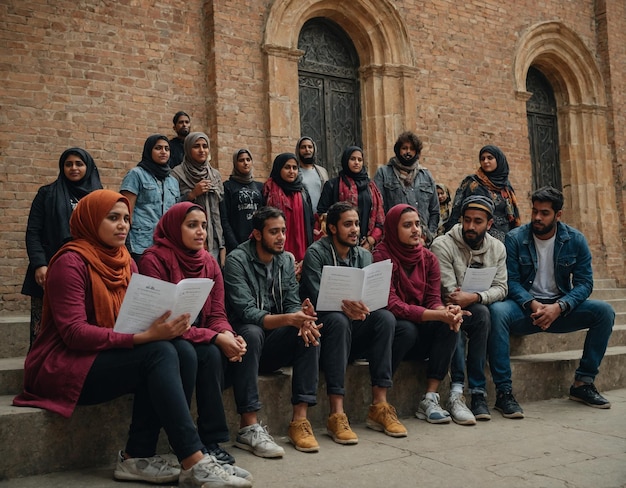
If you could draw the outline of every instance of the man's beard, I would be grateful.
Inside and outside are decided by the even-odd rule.
[[[548,234],[552,232],[556,224],[557,223],[553,220],[550,224],[546,226],[539,230],[534,227],[534,224],[532,227],[532,231],[534,235],[538,236],[542,236]]]
[[[468,245],[473,249],[478,249],[482,243],[487,232],[486,230],[481,233],[475,233],[477,237],[469,237],[467,231],[462,231],[462,235],[464,242]]]
[[[264,250],[269,253],[274,255],[278,255],[283,253],[284,251],[284,246],[282,250],[277,250],[272,247],[268,245],[264,239],[261,239],[261,245]]]
[[[314,155],[310,157],[307,157],[301,156],[301,162],[304,164],[314,164],[315,162],[315,157]]]
[[[179,137],[184,138],[190,133],[190,129],[188,128],[184,128],[179,131],[178,130],[177,134]]]

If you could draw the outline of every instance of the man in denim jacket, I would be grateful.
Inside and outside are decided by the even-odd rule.
[[[508,282],[509,293],[506,301],[493,303],[490,307],[492,321],[488,349],[491,372],[497,391],[495,408],[507,418],[523,418],[523,411],[513,396],[509,350],[509,334],[524,335],[540,332],[565,333],[583,329],[588,329],[581,360],[571,387],[569,398],[597,408],[610,408],[610,404],[596,389],[593,383],[606,349],[612,331],[615,315],[613,308],[605,302],[588,299],[593,289],[593,278],[590,251],[584,236],[577,230],[561,222],[563,196],[561,192],[551,187],[544,187],[532,193],[532,222],[508,232],[506,239]]]

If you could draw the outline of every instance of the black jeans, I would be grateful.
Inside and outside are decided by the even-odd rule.
[[[154,457],[161,425],[166,432],[169,442],[180,460],[204,449],[190,413],[188,405],[196,379],[196,358],[188,353],[187,342],[180,339],[172,341],[159,341],[137,346],[131,349],[112,349],[99,352],[86,378],[78,403],[84,405],[103,403],[128,393],[134,393],[132,419],[125,451],[132,457]]]
[[[287,326],[275,329],[271,331],[265,331],[257,325],[251,324],[236,327],[236,332],[243,337],[247,344],[247,351],[241,363],[233,363],[228,366],[233,371],[229,376],[232,381],[237,409],[239,414],[257,411],[261,408],[258,391],[258,373],[270,373],[284,366],[293,366],[291,404],[295,405],[301,403],[306,403],[311,406],[317,403],[316,395],[319,378],[319,364],[320,350],[319,346],[312,346],[306,347],[302,338],[297,335],[299,331],[296,327]]]
[[[456,346],[457,333],[451,330],[448,325],[442,322],[434,321],[415,323],[406,320],[398,319],[398,326],[407,331],[407,337],[404,342],[400,342],[394,353],[394,363],[396,367],[402,359],[412,359],[427,360],[427,379],[443,380],[448,373],[452,356]]]
[[[320,322],[324,323],[322,329],[320,365],[325,374],[328,394],[345,395],[345,373],[349,360],[365,356],[369,361],[369,367],[372,386],[388,388],[392,387],[392,349],[396,328],[396,319],[387,309],[381,309],[373,312],[363,321],[352,321],[343,312],[332,312],[320,314]]]

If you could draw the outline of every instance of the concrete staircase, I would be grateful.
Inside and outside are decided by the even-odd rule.
[[[42,410],[12,407],[12,397],[21,390],[23,378],[23,363],[28,345],[28,316],[6,316],[0,318],[0,405],[0,480],[111,464],[117,451],[124,446],[130,418],[132,396],[127,396],[102,405],[78,408],[70,420]],[[585,331],[562,335],[542,334],[512,338],[511,347],[514,390],[519,403],[537,400],[562,397],[566,395],[581,354]],[[593,297],[611,303],[617,313],[613,334],[596,383],[601,392],[626,387],[626,289],[616,289],[614,280],[596,279]],[[260,413],[261,420],[269,425],[274,435],[285,435],[291,413],[290,403],[291,373],[287,367],[281,374],[260,377],[260,393],[264,406]],[[418,399],[425,390],[424,364],[415,362],[405,362],[396,374],[389,398],[401,417],[413,416]],[[346,407],[349,417],[355,423],[364,421],[370,400],[369,372],[366,365],[351,365],[348,369]],[[318,390],[318,406],[310,409],[310,418],[315,429],[324,427],[328,409],[323,379]],[[238,422],[231,390],[225,392],[225,401],[233,438]],[[488,380],[490,402],[492,406],[495,394],[492,383]],[[448,383],[441,387],[442,398],[447,398]],[[160,449],[167,450],[166,440],[162,437]]]

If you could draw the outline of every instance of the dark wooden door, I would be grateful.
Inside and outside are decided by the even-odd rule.
[[[328,19],[316,18],[307,22],[301,30],[297,47],[305,53],[299,61],[299,98],[301,135],[312,137],[318,146],[318,162],[328,170],[331,177],[336,175],[340,168],[340,159],[344,148],[349,145],[362,145],[360,122],[360,100],[358,76],[359,59],[352,42],[343,30],[336,24]]]
[[[559,145],[556,102],[551,85],[540,71],[532,67],[528,71],[526,86],[528,92],[532,93],[532,97],[527,102],[527,115],[530,150],[533,174],[533,190],[549,185],[562,191],[561,170],[559,156]]]

